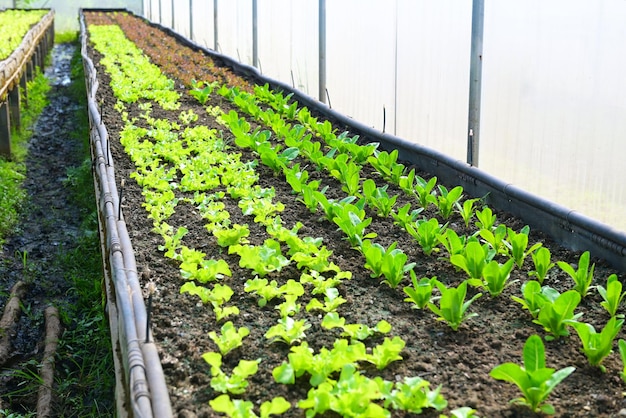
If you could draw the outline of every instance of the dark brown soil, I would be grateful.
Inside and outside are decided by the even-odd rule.
[[[354,279],[341,283],[340,294],[349,301],[338,309],[348,323],[362,323],[373,326],[383,318],[393,326],[390,336],[398,335],[407,342],[400,361],[394,362],[380,372],[363,364],[362,372],[369,376],[379,375],[392,381],[411,376],[419,376],[430,381],[433,388],[440,385],[450,407],[445,411],[464,406],[475,408],[480,417],[535,417],[527,408],[509,405],[508,401],[521,395],[515,386],[492,379],[488,374],[492,368],[505,361],[520,362],[523,344],[531,334],[546,334],[510,296],[519,294],[520,284],[527,280],[531,263],[528,259],[523,269],[514,269],[511,280],[520,280],[495,299],[483,294],[469,309],[479,315],[466,322],[455,332],[444,323],[436,321],[432,311],[412,309],[401,289],[410,283],[407,279],[395,290],[370,277],[361,254],[351,248],[335,225],[309,212],[294,196],[282,177],[259,164],[260,185],[276,189],[276,199],[287,206],[280,215],[286,227],[302,222],[301,236],[322,237],[325,245],[333,251],[332,261],[343,270],[352,272]],[[176,263],[164,257],[157,247],[162,243],[141,205],[143,200],[140,188],[129,176],[135,168],[117,141],[122,125],[104,68],[98,64],[100,55],[91,50],[100,80],[98,97],[105,123],[111,136],[118,181],[125,179],[123,208],[140,269],[147,265],[158,287],[153,313],[153,326],[176,417],[217,417],[207,403],[218,395],[210,386],[210,368],[201,355],[217,349],[207,333],[220,330],[211,309],[202,305],[196,297],[180,293],[182,280]],[[256,404],[280,395],[289,400],[293,407],[284,416],[301,418],[305,413],[294,406],[305,397],[310,387],[306,378],[298,379],[294,387],[276,383],[270,372],[287,358],[289,347],[280,343],[269,344],[263,333],[279,319],[273,302],[260,309],[254,297],[243,291],[243,282],[255,276],[249,271],[238,267],[239,258],[222,250],[204,227],[204,221],[190,204],[179,204],[168,223],[174,227],[184,226],[189,229],[183,244],[228,261],[234,275],[225,281],[235,292],[230,304],[239,307],[241,315],[230,318],[237,327],[248,326],[251,332],[242,346],[225,357],[225,369],[232,367],[241,359],[262,359],[259,372],[251,378],[249,388],[242,397]],[[560,417],[605,417],[622,415],[624,384],[619,376],[622,366],[619,354],[614,353],[605,360],[606,374],[588,365],[577,336],[573,335],[546,344],[548,366],[556,368],[574,366],[577,370],[556,388],[549,399]],[[180,111],[169,112],[153,107],[152,117],[176,120],[178,113],[192,108],[201,118],[195,123],[220,128],[197,101],[187,94],[183,82],[189,78],[225,80],[223,68],[216,72],[208,57],[197,63],[197,55],[159,31],[132,17],[119,14],[110,17],[123,27],[127,35],[157,64],[162,63],[168,76],[175,79],[182,103]],[[371,231],[378,233],[377,241],[386,246],[395,241],[409,255],[418,277],[437,277],[443,282],[456,285],[467,277],[454,269],[443,253],[427,257],[416,242],[390,221],[374,216]],[[306,313],[303,309],[295,318],[306,318],[312,325],[305,340],[316,350],[330,346],[339,333],[320,328],[321,315]],[[600,299],[595,291],[583,300],[577,312],[584,312],[583,320],[601,328],[609,315],[599,306]],[[531,242],[542,241],[557,260],[576,263],[579,255],[562,248],[538,231],[531,231]],[[268,235],[237,208],[235,201],[230,201],[232,222],[251,225],[251,243],[261,243]],[[545,283],[563,292],[572,287],[572,280],[558,268],[553,268]],[[279,273],[272,273],[267,277],[282,283],[301,275],[291,264]],[[517,230],[524,226],[523,221],[497,211],[498,221]],[[613,271],[601,260],[595,260],[597,281],[603,283]],[[472,234],[476,229],[464,230],[459,214],[454,214],[449,224],[463,234]],[[326,175],[309,170],[342,196],[339,186]],[[209,105],[218,105],[227,113],[232,105],[214,94]],[[89,24],[100,23],[109,16],[87,14]],[[232,149],[243,155],[243,161],[258,158],[248,150]],[[139,108],[130,105],[129,118],[138,117]],[[365,343],[369,346],[379,343],[383,338],[375,337]],[[170,65],[187,56],[184,67]],[[435,417],[439,414],[428,410],[424,416]],[[438,216],[431,208],[425,215]],[[305,305],[311,296],[304,295],[302,301]],[[374,173],[364,173],[379,181]],[[429,175],[416,167],[424,178]],[[390,193],[402,193],[390,187]],[[391,416],[409,416],[395,412]],[[245,87],[246,81],[235,81]],[[623,330],[617,338],[625,338]]]

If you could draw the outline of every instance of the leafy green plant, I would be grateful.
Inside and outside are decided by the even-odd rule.
[[[512,296],[511,298],[522,305],[522,308],[528,310],[532,317],[536,319],[544,303],[549,300],[554,300],[559,295],[557,291],[547,286],[541,286],[539,282],[535,281],[529,281],[524,283],[521,287],[523,298]]]
[[[385,408],[391,407],[396,410],[400,410],[415,414],[421,414],[424,409],[433,409],[440,411],[447,407],[447,402],[441,393],[440,395],[441,385],[434,390],[430,390],[430,382],[417,376],[415,377],[406,377],[401,381],[394,383],[377,378],[375,380],[378,384],[383,398]]]
[[[232,224],[229,228],[224,228],[216,229],[212,231],[217,240],[217,244],[222,247],[230,247],[231,245],[244,244],[248,241],[244,239],[249,236],[250,232],[247,224],[242,225],[238,224]]]
[[[404,301],[413,303],[415,308],[422,309],[428,305],[433,300],[432,291],[435,286],[436,275],[429,279],[430,278],[423,277],[418,281],[417,277],[414,271],[410,270],[413,287],[407,286],[402,290],[410,297],[404,299]]]
[[[368,205],[377,210],[378,216],[383,217],[388,217],[392,210],[396,202],[398,195],[390,197],[387,192],[388,184],[380,187],[377,187],[374,181],[369,179],[362,184],[362,192]]]
[[[222,356],[228,354],[229,352],[242,345],[243,338],[249,335],[250,330],[246,327],[236,328],[230,320],[221,326],[221,334],[219,335],[214,331],[209,332],[209,336],[211,339],[218,347]]]
[[[493,257],[495,252],[488,249],[486,245],[482,246],[476,241],[470,241],[467,244],[463,253],[451,255],[450,262],[455,266],[465,271],[471,279],[476,279],[481,280],[483,275],[483,270]]]
[[[504,224],[499,224],[496,228],[490,229],[480,229],[479,234],[484,240],[494,251],[497,254],[509,255],[509,244],[506,240],[507,228]]]
[[[237,253],[240,257],[239,265],[243,268],[249,268],[257,274],[263,277],[272,272],[276,271],[280,271],[291,261],[282,255],[280,247],[280,243],[272,239],[266,239],[262,246],[257,246],[236,244],[229,247],[229,254]]]
[[[372,232],[366,234],[365,230],[371,223],[373,219],[371,218],[365,218],[365,211],[357,206],[348,203],[343,205],[338,206],[335,211],[335,215],[332,220],[346,235],[347,239],[354,248],[358,248],[361,247],[364,239],[376,238],[377,234]]]
[[[372,271],[371,277],[378,277],[382,276],[386,279],[383,281],[392,288],[396,288],[403,278],[405,273],[414,267],[416,263],[406,263],[408,258],[406,254],[399,249],[396,248],[397,242],[392,243],[386,250],[379,243],[373,243],[369,240],[364,240],[361,248],[366,260],[365,267]]]
[[[541,247],[531,254],[535,270],[529,272],[529,276],[535,276],[542,285],[546,277],[549,270],[557,264],[551,262],[551,253],[549,249],[545,247]]]
[[[466,244],[470,240],[476,240],[476,238],[468,238],[464,235],[459,236],[454,229],[447,229],[442,233],[438,234],[437,239],[444,247],[447,251],[450,256],[457,254],[461,254],[464,252]]]
[[[512,270],[514,266],[514,259],[510,259],[503,264],[501,264],[494,260],[490,261],[484,268],[482,273],[483,277],[483,280],[477,279],[468,279],[469,284],[487,289],[491,296],[494,297],[500,295],[505,288],[514,283],[508,281]]]
[[[438,418],[481,418],[476,415],[476,410],[469,407],[460,407],[462,408],[457,408],[451,411],[450,410],[451,416],[446,415],[440,415],[440,417]]]
[[[267,302],[281,295],[291,294],[297,297],[304,294],[304,289],[302,284],[290,278],[284,285],[278,286],[277,280],[268,281],[267,279],[255,277],[256,278],[247,280],[244,286],[244,292],[252,292],[259,296],[258,306],[262,307],[267,304]]]
[[[371,354],[367,354],[365,360],[375,365],[380,370],[384,369],[388,364],[394,361],[401,360],[403,358],[399,355],[405,346],[405,341],[398,336],[391,338],[385,337],[382,343],[373,347]]]
[[[548,296],[541,306],[538,316],[533,322],[543,326],[545,330],[551,334],[544,337],[549,341],[560,337],[570,335],[566,325],[570,325],[583,315],[582,313],[574,314],[574,311],[580,302],[582,296],[575,290],[570,290],[560,294],[556,291],[547,295]]]
[[[463,189],[461,186],[457,186],[448,191],[446,187],[442,185],[438,185],[439,193],[437,197],[437,206],[441,215],[443,219],[448,219],[452,213],[453,209],[457,203],[461,198],[463,193]]]
[[[244,393],[248,385],[247,379],[251,376],[257,373],[259,364],[261,360],[240,360],[237,366],[234,367],[231,376],[229,376],[221,370],[222,362],[222,354],[215,352],[209,352],[202,355],[202,357],[211,367],[211,371],[212,377],[211,382],[211,386],[216,392],[225,393],[240,394]]]
[[[431,218],[427,220],[419,220],[414,224],[408,224],[406,229],[411,236],[416,239],[419,244],[426,255],[431,255],[433,251],[436,252],[440,250],[437,247],[439,241],[437,237],[445,232],[448,224],[441,225],[436,218]]]
[[[622,292],[622,283],[618,279],[616,274],[611,274],[607,280],[607,287],[605,288],[599,284],[596,289],[603,299],[600,303],[612,317],[616,316],[619,308],[626,295],[626,292]]]
[[[490,374],[494,379],[506,381],[514,384],[521,390],[523,397],[514,399],[510,402],[527,406],[535,412],[542,412],[548,414],[555,414],[554,407],[545,401],[555,387],[575,370],[575,367],[567,367],[556,371],[545,366],[545,348],[540,337],[532,334],[527,340],[523,349],[523,366],[510,362],[501,364],[492,369]]]
[[[437,204],[437,198],[433,192],[433,190],[437,182],[437,177],[433,177],[427,181],[419,176],[416,176],[415,181],[415,192],[422,208],[427,209],[430,204]]]
[[[582,343],[582,350],[588,360],[590,365],[594,366],[598,366],[605,372],[605,368],[601,364],[604,359],[611,353],[613,345],[613,341],[621,329],[625,319],[617,319],[614,315],[607,323],[600,333],[596,332],[595,328],[590,324],[582,322],[573,322],[570,324],[576,331]]]
[[[330,312],[335,311],[341,305],[347,302],[347,300],[340,296],[338,289],[334,288],[327,288],[325,292],[324,302],[322,304],[318,299],[314,298],[307,304],[306,309],[307,311],[316,310],[321,310],[325,312]]]
[[[471,220],[475,213],[475,209],[474,204],[481,199],[475,198],[473,199],[466,199],[461,206],[460,202],[455,202],[455,206],[458,212],[461,216],[463,220],[466,227],[468,227]]]
[[[419,215],[425,208],[420,208],[412,210],[409,202],[395,212],[393,211],[390,213],[394,220],[394,223],[402,228],[406,229],[407,225],[411,224],[417,221]]]
[[[394,150],[390,152],[384,151],[376,151],[373,156],[370,156],[367,161],[370,165],[380,173],[383,179],[396,183],[404,171],[404,165],[397,163],[398,154],[398,150]]]
[[[495,224],[496,220],[496,216],[492,212],[491,208],[485,206],[482,211],[477,209],[475,213],[477,219],[476,226],[480,229],[484,229],[491,230]]]
[[[231,399],[229,395],[223,394],[208,402],[210,406],[217,412],[225,414],[232,418],[267,418],[271,415],[280,415],[289,410],[291,406],[289,402],[280,396],[268,401],[263,402],[260,407],[260,414],[258,417],[253,410],[254,405],[251,401],[247,401],[239,399]]]
[[[341,336],[345,337],[349,337],[351,341],[357,340],[362,341],[375,334],[375,333],[386,334],[391,331],[391,326],[387,321],[383,320],[379,321],[373,329],[365,324],[356,323],[358,324],[345,324],[345,318],[339,316],[338,312],[328,312],[324,317],[322,321],[321,326],[326,329],[341,328],[343,329]]]
[[[482,296],[482,293],[478,293],[469,300],[465,301],[467,290],[468,281],[464,281],[457,287],[447,287],[442,283],[435,279],[434,282],[441,294],[439,301],[439,307],[430,301],[427,306],[438,316],[437,320],[444,321],[455,331],[457,331],[462,322],[477,315],[476,313],[468,313],[467,311],[470,305],[477,299]]]
[[[510,249],[511,254],[517,266],[521,268],[527,256],[532,254],[542,246],[542,243],[536,243],[529,248],[528,247],[528,238],[530,230],[529,226],[524,226],[519,233],[510,228],[507,228],[507,236],[508,240],[507,243]]]
[[[233,294],[232,289],[227,285],[217,284],[211,289],[202,286],[198,286],[193,282],[187,282],[181,286],[180,293],[188,293],[200,297],[203,304],[211,303],[218,322],[231,315],[239,315],[239,309],[235,306],[226,307],[222,306],[225,302],[229,301]]]
[[[589,251],[585,251],[579,258],[578,268],[576,270],[568,263],[561,261],[557,262],[558,266],[574,280],[575,284],[574,289],[579,292],[583,298],[587,295],[593,281],[594,270],[595,268],[595,263],[589,267],[590,259],[590,255]]]
[[[348,154],[340,154],[334,159],[328,159],[328,163],[327,168],[330,174],[342,183],[342,188],[347,194],[352,195],[358,194],[360,187],[360,173],[361,167],[357,164],[349,160]]]
[[[271,342],[277,341],[281,341],[291,346],[294,343],[306,338],[305,331],[312,326],[305,320],[294,320],[290,315],[285,317],[281,317],[278,321],[278,324],[269,328],[265,335],[266,338],[271,340]]]
[[[214,83],[207,83],[200,81],[192,80],[191,85],[192,89],[188,91],[192,96],[198,100],[202,105],[205,105],[209,98],[212,92],[214,87]]]

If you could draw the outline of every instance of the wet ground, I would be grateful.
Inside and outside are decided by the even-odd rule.
[[[52,52],[52,63],[44,72],[50,82],[49,103],[34,126],[26,161],[26,179],[23,186],[28,194],[27,206],[17,231],[14,235],[7,238],[5,246],[0,250],[0,305],[3,309],[12,286],[19,281],[26,282],[26,293],[22,300],[21,315],[11,338],[11,353],[0,374],[0,393],[3,407],[15,410],[12,394],[25,384],[14,371],[40,362],[44,343],[44,311],[47,306],[54,305],[63,311],[63,307],[74,302],[69,292],[71,284],[66,281],[64,271],[56,261],[60,255],[76,247],[80,229],[81,215],[78,208],[69,200],[67,167],[79,166],[82,161],[81,150],[81,140],[71,133],[75,131],[75,113],[79,105],[69,93],[70,77],[70,63],[76,47],[71,44],[56,44]],[[20,408],[33,410],[22,404],[30,401],[20,397]]]

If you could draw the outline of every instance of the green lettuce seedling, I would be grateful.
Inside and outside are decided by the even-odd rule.
[[[191,85],[192,89],[188,93],[195,98],[203,105],[205,105],[209,98],[214,88],[215,84],[211,83],[207,83],[200,81],[192,80]]]
[[[551,334],[545,337],[548,341],[569,335],[567,326],[570,325],[583,315],[582,313],[574,314],[574,311],[580,302],[582,296],[575,290],[571,290],[560,294],[556,292],[544,295],[548,296],[541,307],[537,318],[533,322],[543,326],[545,330]]]
[[[266,338],[271,340],[271,342],[280,341],[290,345],[303,339],[306,338],[305,331],[312,326],[305,320],[294,320],[290,315],[285,317],[281,317],[278,321],[278,324],[269,328],[265,335]]]
[[[617,312],[626,294],[626,292],[622,292],[622,283],[618,279],[616,274],[611,274],[607,280],[607,287],[605,288],[598,284],[597,289],[603,300],[600,304],[603,306],[612,317],[617,315]]]
[[[463,189],[461,186],[457,186],[448,191],[448,189],[442,185],[438,185],[439,193],[437,197],[437,204],[440,213],[443,219],[448,219],[452,213],[452,211],[456,204],[462,197]]]
[[[281,254],[280,243],[272,239],[266,239],[263,246],[243,245],[238,244],[229,247],[229,254],[237,253],[240,257],[239,267],[250,269],[260,276],[263,277],[268,274],[275,271],[279,271],[291,262]]]
[[[419,176],[417,176],[415,180],[415,192],[422,208],[427,209],[430,204],[437,204],[437,198],[433,192],[435,186],[437,181],[437,177],[433,177],[428,181],[427,181]]]
[[[412,269],[410,272],[413,287],[407,286],[403,288],[404,293],[410,297],[404,299],[405,302],[411,302],[415,305],[413,307],[417,309],[422,309],[428,305],[433,300],[432,291],[435,285],[436,275],[429,279],[425,277],[421,278],[418,282],[417,276]]]
[[[521,268],[527,256],[532,254],[542,246],[542,243],[537,243],[533,245],[528,249],[528,238],[530,230],[529,226],[524,226],[518,234],[512,228],[507,228],[507,232],[508,242],[504,243],[509,247],[512,256],[517,266]]]
[[[335,311],[341,305],[347,302],[347,300],[340,296],[337,288],[328,288],[325,292],[324,303],[321,302],[317,299],[313,297],[306,307],[307,312],[314,310],[321,310],[325,312],[330,312]]]
[[[451,411],[451,416],[446,415],[442,414],[439,418],[481,418],[476,415],[476,410],[469,407],[460,407],[462,408],[458,408]]]
[[[431,218],[428,220],[419,220],[413,224],[408,224],[406,227],[407,232],[418,242],[426,255],[431,255],[432,251],[437,252],[440,250],[437,247],[439,241],[437,237],[444,233],[447,228],[448,223],[441,225],[436,218]]]
[[[210,407],[217,412],[225,414],[232,418],[267,418],[271,415],[279,415],[289,410],[291,406],[289,402],[282,397],[278,397],[274,398],[270,401],[263,402],[260,407],[260,416],[255,415],[253,408],[254,404],[250,401],[246,401],[239,399],[231,399],[229,395],[223,394],[214,399],[209,401]]]
[[[233,294],[232,289],[227,285],[217,284],[211,289],[202,286],[198,286],[193,282],[188,282],[181,286],[180,293],[188,293],[200,297],[203,304],[211,303],[218,322],[231,315],[239,315],[239,308],[235,306],[230,306],[228,307],[222,306],[225,302],[229,301]]]
[[[514,283],[516,281],[509,282],[508,280],[514,265],[514,259],[509,259],[505,264],[501,264],[494,260],[490,261],[484,268],[482,273],[483,277],[483,281],[476,279],[469,279],[468,283],[473,286],[482,287],[488,290],[489,294],[493,297],[500,295],[504,289]]]
[[[487,244],[491,247],[496,254],[509,255],[509,247],[510,245],[505,239],[507,232],[507,228],[504,224],[500,224],[494,229],[481,229],[479,232],[480,237],[482,237]]]
[[[537,277],[537,280],[542,284],[546,277],[549,270],[557,264],[551,262],[551,253],[549,249],[545,247],[541,247],[531,254],[531,255],[535,269],[534,271],[529,272],[529,276],[533,276]]]
[[[365,211],[358,206],[350,204],[344,204],[335,209],[335,215],[332,220],[346,235],[347,240],[348,240],[353,248],[357,248],[361,247],[364,239],[376,238],[377,234],[372,232],[368,233],[365,233],[365,229],[370,225],[373,219],[370,217],[365,219]]]
[[[468,313],[467,311],[470,305],[477,299],[482,296],[482,293],[475,294],[470,300],[465,301],[467,289],[467,281],[462,282],[457,288],[452,287],[448,288],[442,283],[434,279],[435,284],[441,293],[441,297],[439,301],[439,307],[431,302],[428,305],[429,309],[439,316],[436,320],[444,321],[456,332],[462,322],[477,315],[476,313]]]
[[[397,163],[398,154],[398,150],[393,150],[392,152],[382,151],[375,151],[373,156],[370,156],[367,161],[373,168],[381,174],[382,178],[396,184],[404,172],[404,165]]]
[[[562,261],[557,262],[558,266],[574,280],[575,284],[574,289],[579,292],[582,297],[585,297],[591,287],[593,280],[594,271],[595,267],[595,263],[589,267],[590,261],[590,255],[589,251],[586,251],[580,256],[577,270],[567,263]]]
[[[230,320],[221,326],[221,335],[219,335],[214,331],[209,332],[209,336],[213,342],[217,345],[222,355],[225,355],[236,348],[242,345],[242,341],[250,332],[247,327],[236,328]]]
[[[360,185],[360,176],[361,166],[349,160],[350,156],[347,154],[340,154],[334,159],[328,159],[326,167],[330,174],[332,176],[342,183],[342,190],[346,192],[349,195],[356,195],[359,193]]]
[[[254,361],[246,360],[240,360],[237,366],[235,366],[231,376],[229,376],[221,370],[222,360],[222,354],[215,352],[209,352],[202,355],[203,359],[211,366],[211,371],[212,377],[211,382],[211,386],[216,392],[225,393],[240,394],[244,393],[248,385],[247,379],[251,376],[257,373],[260,359]]]
[[[521,304],[523,309],[527,309],[530,313],[532,317],[536,319],[543,305],[549,300],[554,300],[560,295],[557,291],[547,286],[542,286],[536,281],[528,281],[521,286],[521,288],[523,299],[516,296],[511,297],[513,300]]]
[[[373,243],[369,240],[363,240],[361,248],[366,260],[365,267],[372,271],[371,277],[378,277],[382,276],[385,278],[384,283],[388,284],[391,288],[396,288],[403,279],[406,272],[411,270],[415,265],[415,263],[406,263],[408,256],[401,250],[396,248],[397,242],[392,243],[385,251],[383,246],[377,243]]]
[[[246,244],[247,240],[244,239],[249,236],[250,232],[247,224],[242,225],[238,224],[233,224],[227,228],[222,228],[216,229],[212,231],[213,235],[216,237],[218,246],[226,248],[232,245],[242,244]]]
[[[351,341],[362,341],[376,333],[386,334],[391,331],[391,326],[387,321],[383,320],[379,321],[373,329],[365,324],[345,324],[345,318],[339,316],[338,312],[328,312],[324,317],[321,324],[322,327],[327,329],[340,328],[344,329],[341,335],[343,337],[349,337]]]
[[[406,377],[401,381],[393,383],[378,377],[374,379],[377,383],[381,392],[384,402],[385,409],[390,406],[395,410],[405,411],[414,414],[421,414],[423,410],[431,408],[440,411],[447,407],[447,401],[440,393],[441,385],[434,390],[430,391],[430,382],[419,377]]]
[[[458,201],[454,203],[458,212],[461,216],[463,220],[466,227],[469,227],[469,224],[475,212],[474,204],[481,199],[476,198],[474,199],[468,199],[464,201],[462,206]]]
[[[484,229],[491,230],[495,224],[496,220],[496,216],[493,214],[492,210],[488,207],[484,207],[482,211],[478,210],[475,212],[477,220],[476,225],[479,229]]]
[[[437,239],[444,247],[447,251],[450,256],[457,254],[463,254],[467,242],[470,242],[470,240],[477,240],[473,237],[468,238],[464,235],[459,236],[454,229],[446,229],[443,234],[438,234]]]
[[[618,346],[622,364],[622,371],[620,372],[620,376],[625,383],[626,383],[626,341],[622,339],[621,338],[618,342]]]
[[[388,364],[394,361],[402,360],[402,357],[398,354],[405,348],[405,341],[398,336],[396,336],[391,339],[385,336],[383,343],[375,346],[372,350],[371,354],[368,353],[365,360],[375,365],[380,370],[384,369]]]
[[[387,218],[392,211],[398,197],[398,195],[391,197],[387,194],[388,183],[378,188],[372,179],[367,179],[362,186],[362,191],[368,205],[377,210],[378,216]]]
[[[600,363],[611,353],[613,345],[613,341],[621,329],[624,321],[613,316],[607,323],[601,332],[597,333],[595,329],[591,324],[579,322],[573,322],[570,324],[576,331],[582,343],[582,350],[588,360],[590,365],[594,366],[598,366],[605,372],[605,368]]]
[[[506,381],[514,384],[521,390],[523,397],[514,399],[510,402],[528,406],[535,412],[542,412],[546,414],[555,414],[554,407],[545,401],[555,387],[575,370],[575,367],[568,367],[555,371],[554,369],[545,367],[545,348],[540,337],[532,334],[527,340],[523,349],[523,366],[513,363],[504,363],[495,367],[489,374],[495,379]]]
[[[453,265],[462,269],[468,274],[470,279],[475,279],[482,280],[483,270],[488,263],[492,259],[496,252],[489,250],[486,243],[483,247],[476,241],[471,241],[466,244],[464,253],[455,254],[450,256],[450,261]]]
[[[411,204],[407,203],[402,207],[397,210],[397,212],[392,211],[391,215],[394,220],[394,224],[406,229],[407,225],[417,222],[418,216],[424,209],[422,208],[411,210]]]

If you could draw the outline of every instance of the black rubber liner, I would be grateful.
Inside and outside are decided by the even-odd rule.
[[[621,271],[626,271],[626,233],[618,230],[589,217],[526,191],[510,183],[505,182],[479,169],[429,148],[371,128],[330,108],[316,99],[286,84],[263,75],[255,68],[241,63],[231,58],[204,47],[168,28],[136,15],[151,25],[165,31],[183,44],[208,55],[219,65],[229,67],[237,74],[253,80],[261,85],[267,83],[274,89],[293,94],[293,99],[333,121],[350,129],[353,133],[370,142],[379,142],[381,148],[387,150],[398,149],[400,158],[437,177],[439,182],[445,185],[461,185],[467,194],[474,197],[486,197],[486,201],[490,206],[509,213],[521,219],[533,228],[543,231],[563,246],[574,251],[589,251],[593,256],[604,259],[615,268]],[[85,11],[124,12],[134,15],[134,13],[126,9],[84,9]]]

